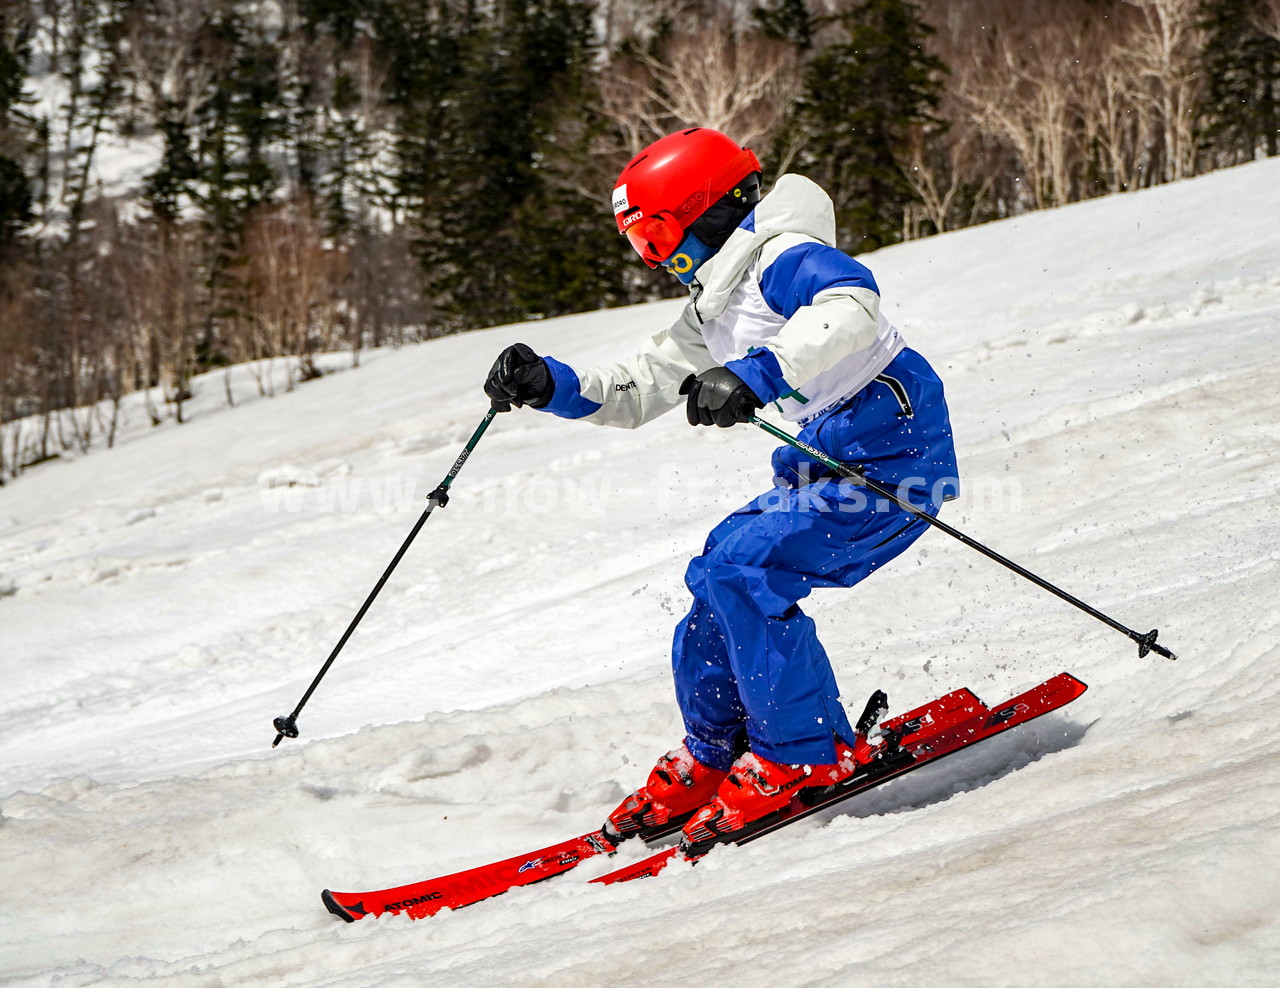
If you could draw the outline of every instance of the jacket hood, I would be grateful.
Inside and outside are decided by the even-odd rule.
[[[834,247],[836,238],[834,206],[826,192],[814,182],[800,175],[788,174],[780,177],[768,195],[764,196],[754,210],[732,234],[721,249],[698,269],[692,291],[695,308],[700,318],[706,320],[722,312],[743,274],[766,242],[781,234],[798,234]]]

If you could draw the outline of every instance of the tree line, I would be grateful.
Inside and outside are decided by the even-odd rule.
[[[114,441],[124,394],[143,389],[152,422],[182,421],[194,374],[253,360],[262,394],[317,376],[317,353],[401,343],[472,328],[671,296],[680,286],[636,263],[614,229],[607,202],[615,174],[645,144],[683,125],[715,126],[758,151],[770,176],[797,170],[824,184],[835,200],[841,246],[854,252],[1084,198],[1132,190],[1277,153],[1280,133],[1280,0],[326,0],[0,0],[0,481],[63,451]],[[284,357],[289,369],[279,380],[264,370]],[[228,372],[224,400],[238,400]]]

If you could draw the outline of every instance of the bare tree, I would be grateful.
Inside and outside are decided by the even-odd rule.
[[[337,295],[335,288],[341,271],[341,258],[325,248],[321,229],[308,198],[300,197],[288,202],[259,209],[246,226],[243,249],[248,259],[240,272],[245,284],[248,317],[256,330],[257,356],[269,358],[290,354],[298,355],[297,380],[306,380],[320,375],[314,361],[319,346],[331,342]],[[266,394],[272,391],[269,377],[260,387]],[[291,373],[285,388],[292,389],[296,380]]]
[[[21,417],[30,410],[23,403],[24,384],[30,360],[26,310],[30,296],[30,282],[26,266],[13,256],[5,256],[0,267],[0,484],[6,473],[15,477],[21,467],[20,443]],[[4,426],[9,429],[12,453],[6,454]]]
[[[944,59],[952,66],[951,93],[959,95],[964,111],[944,107],[943,114],[956,127],[972,127],[1011,148],[1025,172],[1023,199],[1028,206],[1056,205],[1099,191],[1116,191],[1193,174],[1197,163],[1197,108],[1202,82],[1196,74],[1197,56],[1205,34],[1199,23],[1199,0],[1136,0],[1116,5],[1107,18],[1098,18],[1096,5],[1072,0],[1050,4],[1036,1],[976,0],[966,5],[932,3]],[[921,179],[918,190],[932,215],[937,213],[946,194]]]
[[[939,57],[949,70],[935,115],[944,123],[913,127],[903,177],[920,201],[908,205],[905,212],[904,240],[926,234],[974,224],[986,207],[992,190],[1010,158],[1006,144],[976,124],[973,118],[974,102],[986,84],[992,60],[974,57],[974,45],[990,43],[983,27],[1000,16],[992,0],[975,0],[963,6],[939,0],[922,5],[933,34],[927,43],[930,54]]]
[[[602,110],[621,129],[629,153],[633,155],[655,139],[682,126],[703,126],[729,133],[741,144],[756,147],[768,146],[798,94],[800,82],[797,60],[793,47],[741,31],[723,15],[715,22],[701,24],[698,32],[674,34],[651,47],[616,59],[600,77]]]
[[[972,225],[1000,171],[989,164],[995,149],[985,146],[976,127],[955,126],[944,132],[936,132],[920,125],[911,133],[909,154],[902,174],[920,202],[908,204],[905,215],[904,239],[915,239],[930,232],[941,233],[950,229]],[[967,201],[967,208],[962,208],[962,201]],[[931,230],[924,227],[927,222]]]
[[[1110,30],[1091,29],[1086,38],[1089,70],[1083,73],[1080,87],[1081,111],[1087,145],[1096,148],[1101,157],[1099,165],[1105,172],[1108,192],[1118,192],[1136,187],[1139,177],[1136,173],[1138,158],[1137,151],[1149,129],[1148,116],[1141,101],[1136,99],[1137,69],[1131,50],[1115,35],[1113,26]]]
[[[1280,0],[1255,0],[1251,14],[1251,20],[1254,26],[1262,33],[1275,40],[1280,41]]]
[[[1078,101],[1080,70],[1079,34],[1062,28],[1061,23],[1014,23],[988,35],[985,42],[972,46],[969,63],[962,63],[956,79],[960,94],[969,106],[969,119],[979,128],[1008,142],[1019,158],[1029,180],[1027,192],[1033,205],[1040,207],[1063,204],[1072,198],[1073,167],[1079,160],[1075,105]]]
[[[184,422],[184,404],[191,396],[189,385],[195,358],[194,348],[199,320],[199,248],[187,230],[177,223],[162,222],[154,225],[142,241],[132,305],[141,338],[134,344],[143,351],[147,367],[146,376],[148,385],[154,383],[160,386],[163,398],[178,423]],[[161,416],[153,406],[149,410],[153,423],[159,424]]]
[[[208,95],[210,84],[226,67],[226,61],[232,54],[230,47],[219,40],[211,24],[218,12],[232,6],[231,0],[213,0],[203,3],[192,3],[187,0],[144,0],[133,5],[123,42],[124,60],[130,74],[140,87],[152,119],[190,126]]]
[[[1160,176],[1163,180],[1176,180],[1194,174],[1196,169],[1196,111],[1203,84],[1197,73],[1198,57],[1206,38],[1206,33],[1200,22],[1200,0],[1128,0],[1129,4],[1139,9],[1142,16],[1130,39],[1140,75],[1147,85],[1141,95],[1156,107],[1160,124],[1161,153],[1159,162]]]

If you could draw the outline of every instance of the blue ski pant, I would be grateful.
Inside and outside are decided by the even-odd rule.
[[[796,603],[816,588],[854,586],[908,548],[930,526],[892,503],[843,478],[819,474],[823,467],[786,445],[773,455],[777,486],[728,516],[711,531],[701,555],[690,561],[684,579],[694,601],[673,635],[673,666],[677,696],[691,753],[705,765],[725,769],[747,748],[768,759],[789,764],[829,764],[835,761],[834,735],[851,741],[853,734],[827,654],[817,638],[815,624]],[[932,515],[958,491],[954,446],[941,382],[921,356],[905,349],[877,379],[843,405],[806,426],[799,437],[841,461],[863,465],[868,475]]]

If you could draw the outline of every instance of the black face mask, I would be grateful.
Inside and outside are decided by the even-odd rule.
[[[722,247],[732,233],[760,201],[760,173],[755,173],[747,178],[732,191],[723,196],[704,212],[686,231],[710,248],[717,250]]]

